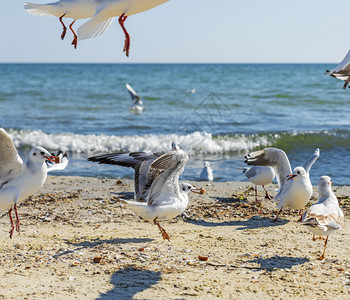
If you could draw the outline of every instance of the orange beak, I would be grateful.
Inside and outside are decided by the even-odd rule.
[[[194,189],[192,189],[191,192],[199,194],[203,194],[203,192],[201,188],[194,187],[196,188]]]

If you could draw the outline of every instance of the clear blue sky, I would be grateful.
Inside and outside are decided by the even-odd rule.
[[[126,58],[122,52],[124,36],[118,22],[114,21],[104,34],[96,38],[78,42],[77,51],[70,45],[72,34],[68,31],[65,41],[60,40],[61,26],[57,18],[30,15],[24,9],[24,0],[5,0],[0,13],[1,36],[0,62],[109,62],[113,63],[150,62],[206,62],[210,63],[223,62],[227,63],[256,62],[339,62],[350,48],[349,20],[350,0],[257,0],[242,1],[234,0],[172,0],[151,10],[129,17],[126,22],[126,26],[131,36],[130,58]],[[33,0],[34,3],[47,3],[51,0]],[[76,21],[76,30],[85,20]]]

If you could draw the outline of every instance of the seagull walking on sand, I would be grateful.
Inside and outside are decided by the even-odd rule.
[[[200,176],[200,180],[207,181],[213,181],[214,177],[213,175],[213,171],[211,167],[209,162],[205,161],[207,162],[204,162],[204,166],[201,172]]]
[[[322,260],[325,258],[325,252],[328,239],[328,236],[332,233],[342,228],[344,221],[344,215],[342,211],[339,206],[338,200],[333,192],[331,187],[332,185],[331,178],[327,176],[322,176],[319,180],[318,187],[319,195],[319,199],[318,203],[313,205],[309,208],[308,208],[303,217],[302,224],[307,226],[307,227],[313,234],[313,241],[320,239],[324,239],[323,236],[326,236],[323,253],[319,259]],[[315,235],[320,236],[315,239]]]
[[[126,85],[126,89],[127,89],[131,97],[132,103],[131,111],[132,110],[137,112],[141,112],[140,113],[144,110],[143,103],[140,96],[136,93],[134,89],[127,83]]]
[[[188,194],[190,191],[200,193],[197,188],[188,183],[179,183],[179,177],[182,173],[189,159],[188,155],[185,151],[176,147],[171,151],[162,155],[141,152],[108,154],[89,157],[88,160],[105,164],[113,164],[127,167],[131,167],[135,170],[134,181],[135,199],[132,201],[119,199],[120,201],[140,215],[144,219],[153,223],[158,226],[164,240],[171,240],[165,229],[160,225],[159,221],[174,218],[183,212],[188,207]]]
[[[101,1],[97,0],[60,0],[60,1],[52,3],[43,4],[25,3],[24,6],[28,13],[33,15],[48,16],[54,16],[58,18],[63,27],[61,38],[63,40],[66,34],[67,28],[63,22],[63,18],[69,18],[73,19],[73,20],[69,27],[74,36],[73,40],[71,44],[76,48],[77,46],[78,37],[72,27],[76,20],[80,19],[89,18],[93,16],[96,12],[96,8],[100,5]],[[113,19],[108,19],[102,25],[108,27]]]
[[[80,40],[91,38],[101,35],[106,29],[112,21],[114,17],[119,17],[118,21],[124,33],[125,37],[125,41],[123,50],[126,54],[127,58],[129,56],[130,44],[130,36],[125,27],[124,23],[129,16],[146,11],[162,4],[170,0],[99,0],[100,5],[96,8],[96,13],[93,17],[78,28],[78,36]]]
[[[16,149],[10,137],[4,129],[0,127],[0,209],[8,209],[8,213],[11,225],[10,234],[11,239],[15,228],[11,213],[13,208],[15,212],[16,220],[16,230],[20,233],[20,223],[17,210],[17,205],[29,196],[36,192],[44,183],[46,179],[48,169],[46,163],[46,161],[58,162],[58,158],[52,155],[45,149],[41,147],[35,147],[30,150],[27,161],[25,164],[18,154]]]
[[[306,162],[303,167],[299,166],[292,171],[289,160],[286,154],[283,150],[275,148],[265,148],[265,149],[250,153],[244,158],[246,158],[245,162],[249,165],[259,166],[260,165],[273,167],[277,175],[279,190],[275,197],[275,201],[279,201],[278,205],[279,211],[276,217],[273,221],[276,222],[283,209],[288,207],[294,209],[299,209],[300,221],[302,220],[301,210],[308,202],[313,192],[312,185],[309,176],[309,172],[312,166],[318,158],[320,153],[319,149],[316,149],[313,155]]]
[[[250,168],[244,168],[242,169],[244,174],[250,182],[252,182],[255,186],[254,190],[255,192],[255,201],[258,201],[257,194],[257,185],[261,185],[263,188],[265,192],[265,199],[267,199],[271,200],[272,198],[268,193],[266,189],[265,190],[265,185],[270,184],[273,180],[275,177],[275,172],[273,168],[268,166],[254,166]]]

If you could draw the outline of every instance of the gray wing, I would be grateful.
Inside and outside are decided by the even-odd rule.
[[[254,177],[256,174],[257,168],[255,168],[253,167],[248,169],[244,172],[243,172],[248,179]]]
[[[159,154],[140,152],[133,152],[131,153],[117,153],[107,154],[90,157],[87,159],[90,161],[97,162],[100,164],[109,164],[116,165],[133,168],[135,172],[134,175],[134,185],[135,199],[139,201],[146,199],[151,186],[153,172],[150,172],[150,166],[156,159],[160,157]]]
[[[153,177],[151,188],[149,192],[148,201],[148,205],[156,205],[168,203],[174,199],[179,197],[179,177],[182,173],[186,164],[189,160],[187,153],[183,150],[170,151],[170,152],[163,155],[153,162],[151,166],[150,171],[156,170],[158,174]],[[176,197],[171,198],[167,196],[172,194]]]
[[[141,99],[141,98],[129,84],[127,82],[126,87],[127,89],[131,97],[131,98],[134,103]]]
[[[62,151],[59,151],[57,155],[53,153],[51,154],[54,156],[58,157],[59,159],[59,163],[55,163],[50,161],[46,161],[47,167],[47,172],[62,170],[63,170],[67,167],[68,163],[68,157],[67,153],[63,153]]]
[[[318,158],[320,154],[320,151],[318,147],[314,152],[314,153],[305,163],[303,167],[308,174],[311,168]]]
[[[22,172],[23,162],[18,153],[13,143],[11,138],[3,128],[0,128],[0,186],[0,190],[3,185],[15,178]]]
[[[272,166],[275,170],[277,179],[280,191],[286,180],[286,176],[292,173],[292,171],[289,160],[286,154],[283,150],[275,148],[265,148],[265,149],[257,151],[250,153],[245,157],[245,161],[248,165],[259,166]]]
[[[325,71],[327,72],[325,73],[334,77],[338,77],[335,75],[350,75],[350,49],[347,54],[344,58],[334,69]]]

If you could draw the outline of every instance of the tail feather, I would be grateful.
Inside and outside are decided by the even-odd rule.
[[[61,8],[56,5],[46,4],[39,4],[29,3],[25,3],[24,6],[28,13],[33,14],[31,15],[48,16],[54,16],[59,17],[63,15],[64,13]]]
[[[114,17],[109,18],[106,20],[102,20],[101,22],[100,18],[94,17],[91,18],[91,19],[79,27],[77,33],[79,40],[90,39],[88,38],[93,38],[102,34],[109,26],[112,22],[114,18]]]

